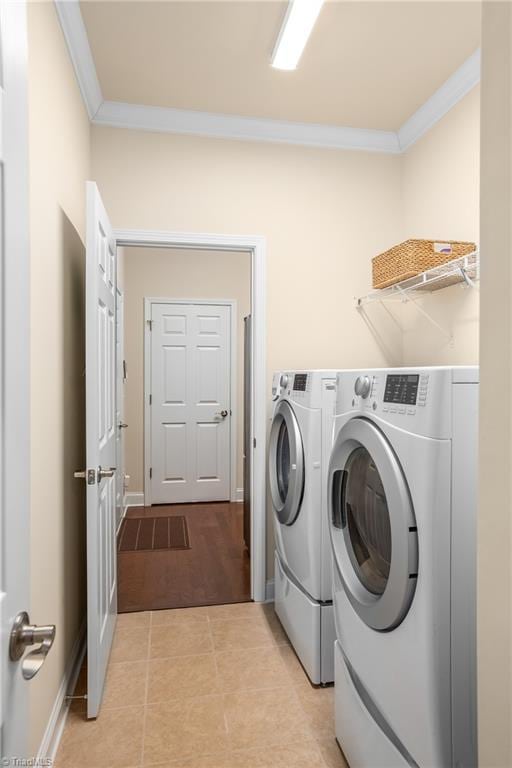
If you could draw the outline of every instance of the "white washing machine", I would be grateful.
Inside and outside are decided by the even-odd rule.
[[[339,373],[333,450],[328,476],[329,524],[333,552],[334,602],[336,628],[335,667],[336,736],[352,768],[449,768],[473,768],[477,767],[476,718],[476,517],[477,491],[478,368],[424,368]]]
[[[269,445],[269,484],[273,507],[276,548],[275,555],[275,610],[295,650],[312,682],[320,685],[334,680],[334,647],[335,635],[332,599],[332,563],[327,520],[327,472],[332,442],[332,430],[335,401],[336,373],[332,371],[294,371],[275,374],[272,387],[274,406]]]

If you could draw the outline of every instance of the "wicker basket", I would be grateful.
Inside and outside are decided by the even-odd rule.
[[[415,276],[427,270],[441,265],[459,257],[467,255],[476,250],[476,243],[444,240],[420,240],[410,239],[373,258],[372,263],[372,281],[374,289],[381,289]]]

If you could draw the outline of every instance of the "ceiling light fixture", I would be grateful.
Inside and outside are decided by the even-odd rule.
[[[272,67],[277,69],[292,70],[296,68],[322,7],[324,0],[290,0],[285,18],[278,37],[272,56]]]

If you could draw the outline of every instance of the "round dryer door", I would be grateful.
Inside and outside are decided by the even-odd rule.
[[[329,489],[330,527],[334,560],[349,600],[359,616],[368,626],[380,631],[391,630],[401,623],[408,611],[414,595],[418,570],[418,547],[416,522],[407,484],[396,455],[384,434],[369,420],[357,417],[348,421],[338,434],[332,452],[329,471]]]
[[[277,407],[274,414],[270,435],[269,454],[269,479],[273,505],[278,519],[282,524],[289,525],[293,524],[299,512],[302,500],[304,487],[304,454],[302,438],[297,420],[291,407],[286,400],[282,400]]]

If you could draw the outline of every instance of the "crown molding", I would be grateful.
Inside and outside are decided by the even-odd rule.
[[[145,131],[251,141],[278,143],[314,147],[396,154],[405,152],[453,108],[480,80],[480,48],[404,123],[398,131],[389,131],[273,120],[127,103],[111,101],[104,101],[78,0],[55,0],[56,8],[90,120],[95,125]]]
[[[267,142],[348,150],[360,150],[396,154],[400,151],[396,133],[392,132],[252,118],[230,115],[183,110],[106,101],[102,104],[93,120],[94,125],[100,125],[146,131],[181,134],[240,140]]]
[[[401,152],[405,152],[440,120],[465,96],[480,82],[481,60],[481,52],[478,48],[448,79],[402,126],[398,131],[398,140]]]
[[[87,34],[78,0],[55,0],[55,6],[75,71],[78,82],[89,117],[92,120],[103,102],[103,98]]]

